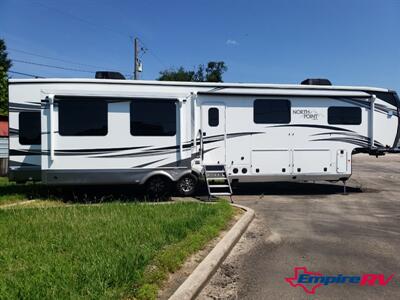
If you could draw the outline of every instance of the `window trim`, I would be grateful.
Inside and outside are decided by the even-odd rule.
[[[176,98],[162,98],[151,97],[147,98],[130,98],[126,101],[129,101],[129,131],[131,136],[134,137],[176,137],[179,127],[178,129],[179,122],[177,119],[179,116],[179,112],[177,104],[180,101]],[[163,101],[167,102],[171,102],[174,104],[175,110],[175,127],[174,134],[164,135],[141,135],[133,134],[132,127],[132,105],[137,101],[149,101],[163,102]]]
[[[108,113],[109,115],[108,103],[111,102],[106,100],[109,99],[105,97],[85,96],[73,96],[69,97],[56,97],[55,102],[56,104],[57,102],[58,128],[58,134],[63,137],[104,137],[108,135],[109,131],[109,126],[108,122],[109,120]],[[106,106],[106,130],[105,134],[93,135],[80,135],[62,134],[61,132],[60,119],[61,121],[60,114],[60,103],[65,101],[67,103],[80,101],[81,102],[104,102]]]
[[[329,125],[341,125],[354,126],[361,125],[362,123],[362,111],[361,107],[357,106],[329,106],[327,110],[327,121]],[[360,119],[360,121],[356,123],[345,123],[331,122],[330,119],[330,110],[336,108],[342,108],[349,109],[347,108],[353,109],[357,109],[359,113]]]
[[[25,145],[29,146],[34,145],[41,145],[41,112],[39,111],[22,111],[18,113],[18,141],[20,145]],[[25,143],[21,141],[21,137],[22,131],[21,123],[22,117],[21,119],[21,114],[39,114],[39,142],[37,143]]]
[[[274,98],[272,99],[255,99],[253,102],[253,122],[256,124],[290,124],[292,119],[292,114],[291,107],[292,109],[292,104],[290,99],[280,99]],[[257,101],[284,101],[288,103],[288,107],[289,117],[288,122],[256,122],[255,118],[256,116],[255,106]]]

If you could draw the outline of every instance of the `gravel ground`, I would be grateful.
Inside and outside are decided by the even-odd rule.
[[[400,299],[400,293],[400,187],[400,155],[389,155],[377,158],[364,155],[356,155],[353,161],[353,175],[348,184],[348,195],[342,195],[342,188],[341,184],[311,183],[296,184],[290,183],[247,184],[239,186],[235,192],[234,201],[239,204],[254,208],[257,217],[199,297],[199,299],[360,299]],[[293,288],[284,279],[293,276],[295,266],[306,266],[308,270],[328,275],[344,274],[349,275],[357,275],[365,273],[383,273],[387,276],[395,274],[392,281],[386,286],[332,285],[317,288],[315,295],[306,294],[301,287]]]

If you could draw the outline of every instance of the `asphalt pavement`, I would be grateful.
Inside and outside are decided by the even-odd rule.
[[[377,158],[364,155],[354,156],[352,177],[348,184],[347,195],[342,194],[342,184],[320,183],[269,183],[240,185],[235,191],[234,202],[255,209],[256,219],[198,298],[203,299],[400,299],[400,155],[389,155]],[[294,267],[306,267],[308,272],[317,272],[322,275],[331,276],[343,275],[356,276],[368,274],[383,274],[385,281],[391,274],[395,274],[390,282],[385,286],[378,285],[378,280],[374,286],[355,284],[331,284],[318,286],[313,294],[306,293],[301,286],[293,287],[284,279],[294,277]],[[305,288],[311,291],[315,284],[307,284]],[[304,269],[299,269],[299,273],[304,273]]]

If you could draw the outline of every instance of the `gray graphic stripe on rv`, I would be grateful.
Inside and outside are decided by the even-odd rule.
[[[106,148],[84,149],[77,149],[59,150],[55,150],[55,154],[60,156],[87,155],[103,154],[106,153],[122,151],[129,150],[141,149],[149,147],[150,146],[141,146],[137,147],[133,147],[115,148]],[[18,150],[12,149],[10,149],[10,155],[48,155],[50,151],[46,151],[31,149],[27,150],[23,149]]]
[[[93,158],[123,158],[140,156],[146,156],[163,155],[175,153],[180,150],[178,148],[174,147],[174,149],[162,150],[156,150],[150,149],[146,151],[136,152],[132,153],[118,154],[103,155],[95,156],[90,156]],[[186,151],[190,150],[190,148],[186,148],[182,151]]]
[[[335,135],[341,135],[348,136],[345,138],[356,138],[357,140],[361,140],[366,141],[369,145],[370,141],[370,138],[356,133],[338,132],[330,132],[326,133],[319,133],[311,135],[312,136],[319,136],[330,135],[328,136]],[[374,140],[374,145],[380,147],[385,147],[383,144],[376,140]],[[342,137],[338,137],[336,138],[340,138]]]
[[[160,159],[153,161],[142,164],[132,167],[133,168],[142,168],[150,165],[161,161],[166,159],[168,158],[163,158],[161,159]]]
[[[103,149],[81,149],[59,150],[55,150],[55,155],[60,156],[73,156],[94,155],[101,155],[103,156],[92,156],[95,157],[125,157],[141,155],[142,156],[158,154],[162,153],[172,153],[177,150],[167,151],[151,151],[124,154],[119,154],[103,155],[101,154],[104,154],[129,150],[134,150],[143,149],[151,146],[142,146],[140,147],[113,148]],[[30,149],[28,150],[22,149],[18,150],[12,149],[10,151],[10,155],[20,156],[31,155],[49,155],[49,151],[35,150]],[[188,148],[184,151],[189,150]],[[93,157],[89,156],[87,157]]]
[[[354,131],[347,129],[339,127],[326,125],[307,124],[289,124],[287,125],[281,125],[267,126],[267,128],[280,127],[303,127],[316,128],[333,130],[350,132],[354,132]]]
[[[22,103],[18,103],[10,102],[9,105],[9,111],[12,112],[33,112],[40,111],[41,107],[40,103],[32,103],[31,101],[31,104]]]
[[[9,136],[14,136],[19,135],[19,130],[14,128],[11,128],[10,126],[9,131]]]
[[[219,141],[223,140],[225,136],[224,134],[220,134],[220,135],[209,136],[203,137],[203,144],[208,143]],[[266,132],[242,132],[240,133],[236,133],[226,134],[227,138],[233,138],[247,135],[256,134],[261,134]],[[171,146],[158,148],[152,149],[150,150],[155,150],[174,149],[178,149],[180,145],[174,145],[176,146]],[[193,146],[193,140],[189,141],[191,142],[185,142],[183,146],[183,148],[188,148],[192,146]],[[196,142],[200,142],[200,138],[196,138]]]
[[[9,162],[9,167],[40,167],[40,165],[37,165],[23,162],[19,162],[11,160]]]
[[[9,151],[9,155],[12,156],[19,156],[36,155],[42,155],[42,154],[46,155],[45,153],[40,150],[31,150],[33,149],[25,150],[24,149],[18,150],[14,149],[10,149]]]
[[[131,153],[117,154],[113,154],[103,155],[92,157],[95,158],[102,158],[106,157],[111,158],[122,157],[120,158],[127,157],[143,156],[160,155],[164,155],[168,154],[175,153],[180,150],[180,145],[175,145],[171,146],[163,147],[158,148],[148,149],[144,151]],[[207,144],[224,140],[225,134],[220,134],[222,135],[218,135],[206,137],[203,138],[203,144]],[[260,134],[266,132],[244,132],[238,133],[227,134],[227,138],[233,138],[253,134]],[[188,151],[193,144],[193,140],[182,145],[183,151]],[[197,142],[201,141],[197,138]]]
[[[346,143],[353,144],[360,146],[365,148],[370,146],[368,141],[356,139],[348,138],[336,138],[332,137],[334,138],[325,138],[310,140],[313,141],[333,141]],[[374,144],[379,147],[380,146],[375,143]],[[383,144],[378,143],[381,145]]]
[[[354,98],[348,98],[339,97],[335,98],[331,98],[338,100],[351,104],[366,108],[366,109],[370,109],[370,103],[364,100],[362,100]],[[385,105],[377,103],[375,103],[375,107],[374,111],[384,114],[386,114],[390,112],[394,115],[398,117],[399,116],[397,110],[398,109],[393,109],[388,107]]]
[[[161,155],[175,153],[180,150],[180,145],[173,145],[175,146],[170,146],[151,149],[150,146],[127,147],[121,148],[108,148],[86,149],[71,149],[55,150],[55,155],[60,156],[79,156],[88,155],[88,157],[97,158],[107,158],[144,156]],[[49,155],[49,150],[45,151],[32,149],[27,150],[23,149],[16,150],[11,148],[10,153],[11,156],[40,155]],[[207,144],[224,140],[225,134],[204,137],[203,144]],[[261,134],[266,132],[244,132],[240,133],[227,134],[227,138],[232,138],[254,134]],[[192,141],[182,144],[183,151],[188,151],[193,145],[193,139]],[[138,152],[117,154],[113,152],[127,151],[129,150],[142,150]],[[144,148],[150,148],[150,149],[143,150]],[[197,138],[197,142],[201,141]]]
[[[132,147],[112,148],[105,148],[85,149],[73,149],[59,150],[55,150],[57,151],[67,153],[81,153],[90,154],[94,152],[99,153],[105,153],[122,151],[129,150],[133,150],[147,148],[151,146],[137,146],[136,147]]]
[[[167,167],[171,167],[182,166],[190,167],[192,159],[194,158],[190,157],[188,158],[176,161],[164,165],[158,166],[163,168]],[[204,153],[207,153],[216,149],[221,148],[219,147],[213,147],[213,148],[205,150]],[[198,155],[200,154],[198,153],[197,153]]]

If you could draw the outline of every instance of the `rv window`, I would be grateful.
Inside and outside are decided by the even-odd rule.
[[[328,122],[329,124],[354,125],[360,125],[361,123],[361,108],[359,107],[329,107],[328,110]]]
[[[289,100],[275,100],[269,99],[261,100],[259,99],[254,101],[254,109],[253,114],[255,123],[268,124],[286,124],[290,123],[291,119],[291,105]]]
[[[83,99],[81,100],[70,99],[66,100],[60,100],[58,105],[59,127],[59,134],[62,136],[103,136],[107,135],[108,129],[107,102],[103,100],[93,99]]]
[[[174,136],[176,133],[176,109],[175,100],[165,100],[143,99],[139,99],[131,101],[130,112],[130,120],[131,126],[130,130],[132,135],[137,136]]]
[[[208,111],[208,122],[210,127],[217,127],[219,124],[219,110],[216,108],[210,108]]]
[[[19,115],[19,143],[22,145],[41,145],[41,116],[40,112],[20,112]]]

